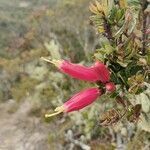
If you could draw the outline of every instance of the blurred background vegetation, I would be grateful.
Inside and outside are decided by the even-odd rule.
[[[97,47],[99,40],[89,19],[90,14],[89,7],[90,0],[30,0],[15,0],[11,1],[7,0],[0,0],[0,150],[49,150],[91,150],[111,150],[116,149],[120,150],[124,149],[135,150],[148,150],[150,146],[149,142],[150,138],[150,118],[145,114],[150,114],[150,102],[149,89],[137,96],[138,102],[142,104],[142,110],[145,121],[139,121],[135,123],[120,122],[113,126],[107,127],[100,126],[99,119],[100,115],[107,109],[112,107],[111,99],[105,95],[99,100],[91,106],[79,112],[75,112],[68,115],[61,115],[48,119],[44,119],[44,114],[48,111],[52,111],[55,107],[60,105],[74,93],[79,91],[85,87],[91,86],[91,84],[72,79],[60,73],[55,67],[40,60],[41,56],[50,56],[56,59],[69,59],[76,63],[80,62],[88,65],[92,60],[92,55]],[[106,104],[105,101],[111,101]]]

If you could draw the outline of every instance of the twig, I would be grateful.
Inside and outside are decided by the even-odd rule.
[[[146,32],[147,20],[147,13],[146,15],[145,11],[148,5],[148,1],[146,0],[140,0],[142,1],[141,6],[142,4],[142,20],[143,18],[142,27],[142,46],[143,44],[142,48],[141,53],[142,51],[142,55],[145,55],[146,51],[146,42],[147,36]]]
[[[105,36],[110,40],[111,43],[114,38],[112,36],[111,28],[109,23],[105,17],[103,17],[104,21],[104,27],[106,34],[105,32]]]

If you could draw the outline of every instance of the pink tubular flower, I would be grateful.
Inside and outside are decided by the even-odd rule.
[[[73,77],[77,79],[93,82],[95,82],[99,80],[100,80],[100,78],[99,74],[95,69],[94,67],[88,67],[81,65],[72,63],[68,61],[64,60],[54,60],[50,61],[44,58],[41,59],[45,59],[44,60],[49,62],[52,63],[58,67],[60,71]]]
[[[105,86],[107,91],[114,92],[116,89],[116,87],[114,83],[112,82],[108,82],[110,83],[106,83]]]
[[[94,69],[95,67],[95,69],[99,74],[99,80],[103,83],[105,83],[109,81],[110,79],[110,73],[107,67],[102,63],[98,61],[97,61],[93,67]]]
[[[95,101],[98,97],[98,96],[102,95],[102,91],[100,89],[96,88],[90,88],[85,90],[84,90],[76,94],[70,99],[63,104],[62,106],[58,107],[55,109],[56,113],[50,114],[46,114],[45,117],[50,117],[58,114],[62,112],[70,112],[79,110],[89,105]]]

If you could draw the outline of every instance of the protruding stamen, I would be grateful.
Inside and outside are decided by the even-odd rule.
[[[63,106],[55,107],[57,108],[53,111],[60,111],[64,112],[65,110],[64,106],[62,105]]]
[[[50,60],[46,58],[42,57],[41,57],[41,59],[47,62],[52,63],[54,63]]]
[[[59,66],[61,62],[61,60],[54,60],[56,59],[50,60],[44,57],[41,57],[41,59],[45,61],[53,64],[58,67],[59,67]]]
[[[59,114],[63,112],[61,111],[59,112],[58,112],[50,114],[45,114],[45,118],[48,118]]]
[[[45,114],[45,118],[48,118],[59,114],[65,111],[64,106],[59,106],[61,107],[57,107],[54,111],[57,111],[55,113],[49,114]]]

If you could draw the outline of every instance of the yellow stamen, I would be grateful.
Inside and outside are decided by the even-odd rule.
[[[50,60],[46,58],[42,57],[40,58],[45,61],[53,64],[58,67],[59,67],[62,61],[60,60],[54,60],[56,59]]]
[[[55,113],[49,114],[45,114],[45,118],[48,118],[59,114],[63,112],[57,112]]]
[[[56,107],[57,108],[53,111],[59,111],[57,112],[61,111],[64,112],[65,110],[63,104],[62,106]]]
[[[50,114],[45,114],[45,118],[48,118],[59,114],[65,111],[65,110],[64,106],[59,106],[61,107],[57,107],[54,111],[58,111],[57,112]]]

